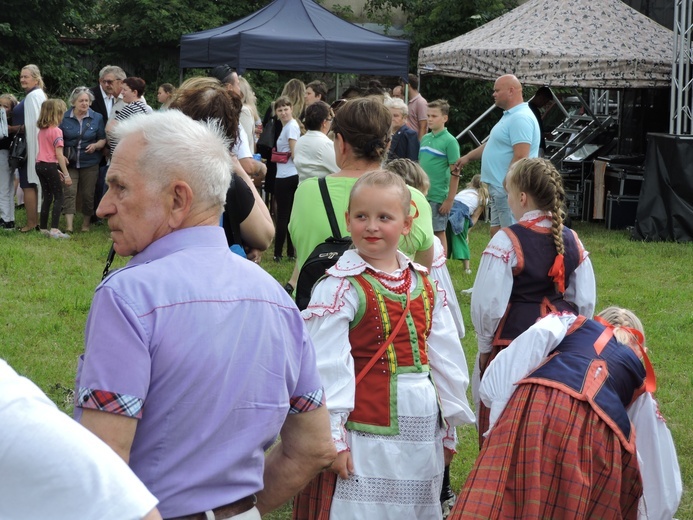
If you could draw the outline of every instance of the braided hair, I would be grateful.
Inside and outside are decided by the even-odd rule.
[[[506,177],[505,186],[514,186],[519,192],[523,192],[532,198],[537,208],[543,211],[551,212],[552,220],[552,235],[556,250],[556,256],[553,264],[547,275],[555,281],[559,293],[564,293],[566,288],[565,277],[565,266],[564,259],[565,247],[563,239],[563,221],[564,217],[563,206],[565,199],[565,195],[561,176],[550,161],[538,158],[532,159],[520,159],[513,167]]]
[[[563,240],[563,225],[564,217],[563,206],[566,199],[561,176],[554,166],[550,161],[539,158],[532,159],[522,159],[515,163],[507,177],[506,183],[531,196],[538,208],[543,211],[551,211],[552,219],[552,233],[557,255],[562,255],[566,252]]]
[[[639,318],[630,310],[614,306],[610,306],[600,312],[598,316],[609,323],[614,326],[614,335],[619,342],[629,345],[635,345],[637,342],[636,338],[628,331],[623,328],[625,327],[637,330],[644,336],[644,328]]]

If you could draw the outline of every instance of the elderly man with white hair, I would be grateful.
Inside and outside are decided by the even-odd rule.
[[[398,98],[390,98],[385,100],[385,104],[391,112],[392,118],[391,130],[392,134],[387,159],[389,161],[400,158],[407,158],[418,163],[419,151],[419,140],[417,132],[406,125],[406,121],[408,114],[408,108],[406,103],[402,100]]]
[[[125,120],[115,129],[119,142],[106,178],[108,189],[96,213],[108,220],[115,251],[122,256],[134,255],[126,267],[109,275],[96,290],[86,326],[84,355],[77,374],[75,415],[79,421],[113,448],[159,500],[159,510],[165,519],[256,519],[287,501],[336,456],[313,348],[297,308],[279,284],[258,266],[230,252],[219,221],[231,175],[231,159],[223,133],[212,124],[195,122],[175,109]],[[279,433],[282,439],[265,457]]]

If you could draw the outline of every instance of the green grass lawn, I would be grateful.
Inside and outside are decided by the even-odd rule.
[[[83,351],[83,331],[94,288],[99,283],[110,243],[107,228],[101,225],[88,233],[76,233],[71,240],[57,241],[36,233],[0,232],[0,356],[19,372],[33,380],[65,411],[71,411],[70,393],[73,386],[78,355]],[[677,518],[693,520],[693,499],[687,491],[693,484],[693,360],[690,347],[693,336],[693,244],[632,242],[626,231],[607,231],[602,224],[578,223],[574,226],[591,255],[597,277],[598,311],[611,304],[631,308],[643,321],[650,355],[658,377],[657,399],[675,439],[684,483],[684,496]],[[476,432],[468,427],[460,429],[460,451],[453,464],[453,489],[459,490],[477,455]],[[470,295],[459,295],[467,331],[464,347],[470,367],[476,352],[476,340],[469,316]],[[488,240],[488,227],[482,222],[470,233],[474,273],[481,252]],[[283,284],[288,280],[292,267],[288,262],[273,263],[271,253],[266,253],[262,266]],[[457,290],[471,287],[474,277],[463,274],[461,262],[450,262],[448,266]],[[267,517],[276,520],[290,517],[289,508],[285,508]],[[114,267],[124,266],[126,260],[116,259]],[[80,229],[81,222],[77,216],[74,229]],[[16,221],[24,223],[24,215],[19,213]]]

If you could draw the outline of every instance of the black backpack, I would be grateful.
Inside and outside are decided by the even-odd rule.
[[[346,250],[352,246],[352,239],[348,236],[342,237],[338,224],[335,217],[334,210],[329,194],[325,178],[319,178],[318,183],[330,226],[332,235],[316,246],[300,269],[296,290],[296,304],[300,310],[305,309],[309,303],[313,287],[318,280],[325,275],[326,270],[333,266]]]

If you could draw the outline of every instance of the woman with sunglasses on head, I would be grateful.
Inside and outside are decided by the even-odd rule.
[[[74,229],[74,215],[76,211],[76,197],[79,192],[81,199],[81,210],[83,217],[81,231],[89,231],[91,216],[95,214],[94,197],[95,188],[99,172],[99,164],[102,156],[101,151],[106,145],[105,123],[102,116],[90,108],[95,97],[89,88],[82,86],[74,89],[71,94],[69,100],[71,107],[64,115],[60,128],[62,129],[65,147],[64,154],[69,161],[68,168],[72,181],[72,185],[64,189],[65,200],[63,210],[66,220],[66,229],[68,233],[72,233]]]

